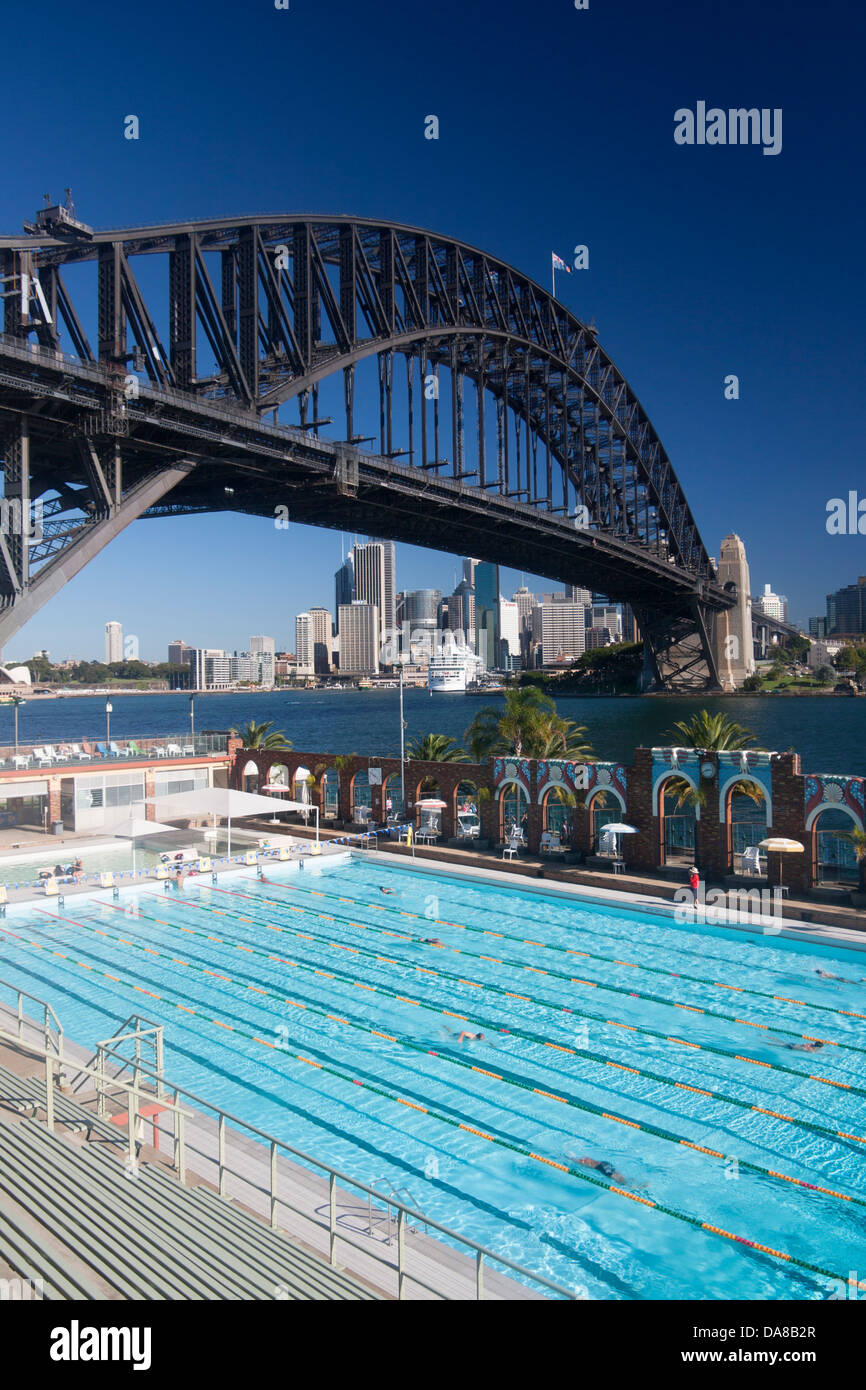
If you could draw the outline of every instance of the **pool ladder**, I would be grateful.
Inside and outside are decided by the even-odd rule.
[[[380,1186],[388,1189],[382,1195],[386,1205],[387,1234],[386,1243],[390,1245],[392,1241],[392,1229],[397,1220],[396,1216],[392,1216],[391,1198],[400,1204],[418,1210],[418,1203],[409,1189],[405,1187],[396,1188],[387,1177],[381,1177],[372,1181],[370,1186],[377,1190]],[[368,1194],[368,1235],[372,1236],[374,1232],[373,1225],[373,1196]],[[412,1233],[417,1232],[418,1227],[413,1225],[408,1228]],[[424,1232],[428,1233],[428,1227],[426,1223],[422,1223]]]

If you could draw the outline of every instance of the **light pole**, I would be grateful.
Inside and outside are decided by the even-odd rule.
[[[105,709],[106,719],[106,746],[110,748],[110,717],[113,710],[112,704],[108,701],[106,701]]]
[[[26,703],[22,697],[15,695],[12,700],[14,711],[14,734],[15,756],[18,756],[18,709],[20,705]]]
[[[403,695],[403,677],[404,653],[399,654],[399,701],[400,723],[400,749],[401,771],[401,816],[405,818],[406,812],[405,785],[405,734],[406,724],[404,718]]]

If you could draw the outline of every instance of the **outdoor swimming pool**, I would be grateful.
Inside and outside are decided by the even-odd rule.
[[[0,936],[0,976],[50,1001],[71,1038],[92,1048],[136,1010],[165,1025],[167,1077],[377,1188],[386,1178],[433,1218],[550,1277],[605,1299],[819,1299],[837,1293],[852,1269],[864,1276],[866,1093],[860,1060],[866,1049],[866,955],[725,929],[682,927],[662,917],[393,866],[371,857],[336,863],[267,866],[265,883],[246,872],[211,883],[191,879],[181,899],[149,886],[113,902],[90,899],[10,911]],[[806,1036],[830,1040],[817,1053],[787,1050]],[[484,1041],[457,1043],[459,1030],[484,1033]],[[612,1165],[614,1177],[579,1162],[585,1158]],[[858,983],[818,979],[818,967]]]

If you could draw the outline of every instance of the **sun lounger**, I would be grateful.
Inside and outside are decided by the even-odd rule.
[[[107,759],[112,756],[111,752],[105,743],[97,742],[95,746],[100,757]]]
[[[13,766],[17,769],[28,768],[31,761],[31,755],[27,754],[20,754],[18,755],[14,755],[12,759]]]
[[[39,766],[51,765],[53,759],[46,751],[43,747],[34,747],[33,752],[33,758]]]
[[[74,742],[71,746],[71,756],[79,760],[84,761],[91,760],[91,754],[83,751],[80,745]]]

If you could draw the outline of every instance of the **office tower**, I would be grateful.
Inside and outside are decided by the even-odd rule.
[[[315,672],[315,659],[313,619],[310,611],[296,615],[296,643],[297,675],[302,676],[312,676]]]
[[[116,621],[108,621],[105,627],[105,660],[107,664],[118,663],[123,660],[123,637],[121,624]]]
[[[267,636],[250,636],[250,653],[254,655],[259,654],[266,654],[275,655],[275,639]]]
[[[462,563],[462,582],[466,584],[472,589],[475,585],[475,574],[480,561],[470,558],[463,558]]]
[[[570,665],[584,652],[586,645],[586,604],[566,601],[541,604],[541,637],[542,659],[545,668]]]
[[[449,601],[452,607],[452,617],[451,624],[453,631],[461,630],[465,633],[467,643],[474,647],[475,637],[475,598],[474,589],[470,583],[464,579],[457,585],[454,593]]]
[[[355,546],[352,553],[354,568],[354,599],[363,602],[374,605],[378,611],[380,639],[385,640],[396,631],[396,602],[394,545],[388,541],[371,540],[364,544]]]
[[[355,587],[353,552],[347,558],[335,574],[335,611],[338,615],[341,606],[350,605],[356,596]]]
[[[177,665],[188,664],[190,656],[194,649],[187,644],[181,639],[176,639],[168,645],[167,661],[171,664]]]
[[[824,639],[828,634],[828,623],[826,617],[813,617],[809,619],[809,635],[814,639]]]
[[[574,585],[564,585],[564,596],[566,601],[580,603],[590,608],[601,596],[595,596],[587,589]],[[605,597],[604,602],[608,602]]]
[[[786,601],[772,591],[771,586],[767,583],[761,596],[753,600],[752,608],[770,618],[780,621],[785,621]]]
[[[621,628],[623,641],[627,643],[633,643],[640,640],[640,633],[633,610],[629,604],[624,603],[620,605],[621,615]]]
[[[309,611],[312,627],[313,657],[314,670],[316,674],[325,674],[329,673],[331,666],[332,630],[332,619],[330,611],[323,607],[313,607]]]
[[[340,670],[342,674],[359,675],[376,674],[379,669],[379,632],[378,609],[376,605],[356,600],[349,605],[342,605],[338,611],[338,623],[340,639]]]
[[[856,584],[847,586],[833,593],[827,595],[827,634],[860,635],[866,633],[866,577],[860,576]]]
[[[512,669],[520,664],[521,654],[521,627],[519,607],[515,601],[499,598],[499,618],[500,666],[504,669]]]
[[[612,642],[617,642],[621,639],[622,631],[622,619],[619,607],[608,603],[596,604],[586,610],[587,620],[587,627],[606,629],[610,630]]]
[[[586,651],[594,650],[612,645],[615,641],[615,634],[606,626],[594,626],[586,627],[585,636],[585,647]]]
[[[513,598],[513,602],[517,605],[521,628],[529,626],[533,606],[535,601],[534,596],[524,584],[514,592]]]
[[[476,653],[481,659],[484,670],[494,670],[498,668],[500,652],[499,601],[499,565],[486,562],[476,562],[475,575],[475,619]]]

